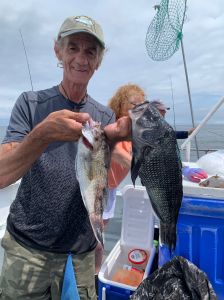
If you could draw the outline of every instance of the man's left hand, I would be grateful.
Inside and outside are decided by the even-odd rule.
[[[110,142],[114,143],[119,141],[126,140],[130,140],[131,136],[131,119],[128,117],[123,117],[119,119],[118,118],[117,122],[107,125],[104,129],[105,134]]]

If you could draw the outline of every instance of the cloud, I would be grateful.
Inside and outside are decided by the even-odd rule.
[[[114,0],[101,1],[83,0],[58,2],[51,0],[34,0],[12,1],[0,0],[0,41],[1,45],[0,52],[0,64],[1,68],[0,79],[0,118],[8,118],[12,107],[20,93],[31,88],[26,59],[19,30],[21,30],[26,48],[34,90],[43,89],[58,84],[62,77],[62,70],[57,67],[57,62],[53,49],[54,39],[61,24],[67,16],[83,14],[93,17],[103,26],[108,51],[100,68],[95,74],[89,83],[88,92],[100,102],[107,104],[108,100],[120,85],[130,82],[136,83],[145,89],[149,99],[156,98],[161,98],[170,106],[175,105],[176,122],[181,123],[189,123],[191,118],[181,48],[169,60],[161,62],[152,61],[148,56],[145,46],[145,38],[148,27],[156,12],[153,8],[157,1],[133,1],[126,0],[122,1]],[[208,0],[200,1],[188,0],[186,18],[183,30],[183,41],[195,118],[198,123],[223,95],[224,63],[224,54],[222,50],[224,46],[223,36],[224,32],[223,0]],[[214,122],[223,122],[223,113],[218,112],[214,118]],[[172,110],[167,119],[172,121]]]

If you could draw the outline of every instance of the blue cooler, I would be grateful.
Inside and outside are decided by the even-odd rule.
[[[189,182],[184,180],[183,185],[184,191],[184,195],[179,215],[177,226],[177,243],[174,255],[179,255],[184,257],[191,261],[200,269],[206,273],[217,295],[218,299],[224,299],[224,189],[218,188],[200,187],[197,183]]]
[[[112,280],[113,275],[125,265],[130,265],[128,258],[128,253],[133,249],[142,249],[146,251],[148,258],[143,277],[143,279],[147,277],[151,270],[155,254],[155,248],[153,244],[154,228],[154,216],[149,199],[144,187],[138,186],[135,187],[126,185],[122,191],[123,201],[123,210],[122,223],[121,238],[112,250],[102,266],[98,276],[98,292],[99,300],[112,300],[129,299],[131,294],[136,290],[136,287],[118,282]]]
[[[182,205],[180,211],[177,228],[178,234],[175,255],[180,255],[186,258],[195,264],[200,269],[206,273],[219,299],[224,299],[224,189],[205,188],[189,183],[184,186],[184,195]]]
[[[175,255],[180,255],[190,260],[202,270],[206,273],[219,299],[224,299],[224,200],[188,197],[184,197],[178,221],[177,232],[178,230],[177,244],[175,252]]]

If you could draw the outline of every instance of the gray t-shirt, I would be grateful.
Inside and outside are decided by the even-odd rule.
[[[96,240],[91,227],[86,209],[83,203],[78,182],[76,178],[75,169],[75,160],[77,149],[77,142],[52,142],[40,157],[36,161],[22,179],[15,200],[10,207],[10,211],[7,222],[7,229],[15,238],[20,243],[31,247],[37,249],[54,252],[65,253],[69,251],[77,254],[92,250],[96,245]],[[21,142],[28,133],[40,122],[52,112],[64,109],[89,113],[93,120],[101,122],[103,126],[114,122],[115,118],[113,111],[111,109],[100,104],[87,95],[84,101],[78,105],[63,97],[59,90],[58,86],[49,89],[36,92],[25,92],[18,99],[13,109],[6,135],[2,143],[16,142]]]

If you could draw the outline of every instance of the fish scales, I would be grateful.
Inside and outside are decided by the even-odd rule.
[[[97,240],[103,245],[103,238],[102,234],[103,230],[103,221],[102,216],[107,200],[107,176],[110,159],[110,151],[101,125],[97,122],[91,122],[91,124],[85,124],[82,131],[83,135],[79,140],[76,161],[76,172],[79,183],[82,196],[84,203],[89,215],[90,222]]]
[[[176,225],[183,194],[182,181],[182,167],[180,159],[179,150],[177,145],[175,132],[171,126],[162,118],[157,110],[147,102],[137,106],[129,113],[132,121],[132,131],[133,157],[131,171],[132,182],[134,183],[138,175],[141,179],[141,183],[145,186],[151,202],[154,211],[160,221],[160,237],[161,243],[167,245],[170,249],[174,249],[176,244]]]

